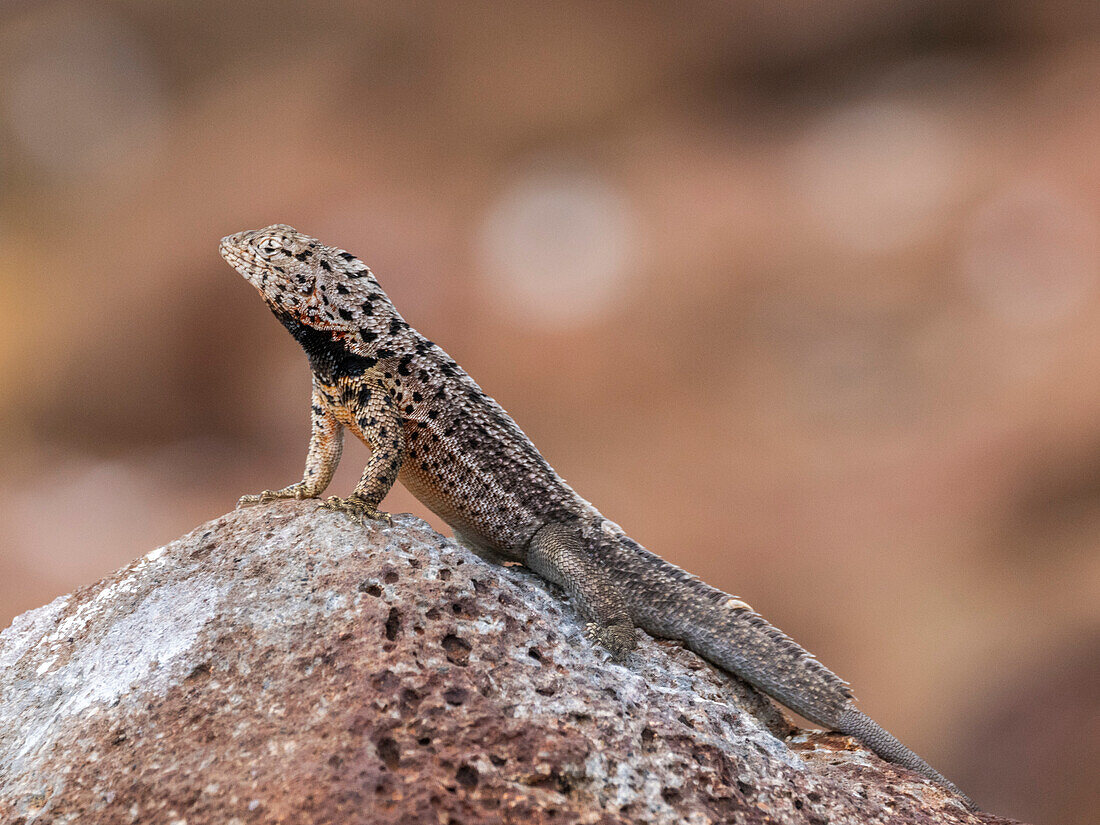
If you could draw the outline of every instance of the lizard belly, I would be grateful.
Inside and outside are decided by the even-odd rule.
[[[412,434],[418,429],[416,422],[408,422],[405,429],[408,439],[408,449],[398,479],[414,496],[456,531],[475,543],[509,558],[522,560],[530,537],[541,524],[527,524],[528,520],[510,499],[488,479],[468,464],[455,459],[447,452],[444,441],[434,441],[431,448],[425,446],[423,435],[417,440]]]
[[[448,524],[455,532],[463,535],[471,542],[510,558],[522,560],[527,538],[485,518],[483,508],[476,502],[465,508],[452,497],[442,492],[440,483],[426,471],[422,470],[415,459],[406,459],[398,477],[399,481],[424,505]]]
[[[432,480],[407,458],[397,478],[419,501],[453,528],[468,532],[481,533],[475,527],[471,519],[467,518],[450,499],[443,494]]]

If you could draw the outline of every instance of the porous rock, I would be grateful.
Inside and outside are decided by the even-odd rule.
[[[101,581],[17,618],[0,636],[0,823],[254,824],[259,823],[525,823],[991,823],[1003,820],[965,811],[950,795],[835,735],[795,733],[765,699],[673,643],[643,638],[629,661],[618,665],[583,636],[578,618],[560,594],[521,568],[493,566],[409,516],[362,528],[309,502],[289,502],[232,512],[147,555]]]

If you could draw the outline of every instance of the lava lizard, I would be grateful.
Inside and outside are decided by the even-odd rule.
[[[352,495],[326,498],[321,506],[364,520],[390,520],[378,507],[397,479],[450,526],[459,542],[490,558],[517,561],[566,590],[586,623],[586,633],[620,659],[636,646],[636,626],[655,636],[678,640],[720,668],[737,675],[814,723],[855,737],[885,759],[915,771],[969,800],[940,773],[855,707],[849,685],[740,600],[705,583],[639,545],[576,493],[551,467],[505,410],[438,346],[405,322],[362,260],[283,224],[228,236],[221,241],[220,254],[258,290],[276,317],[304,348],[312,369],[311,436],[303,479],[285,488],[242,497],[238,506],[275,500],[317,498],[327,489],[340,458],[345,427],[369,446],[372,455]]]

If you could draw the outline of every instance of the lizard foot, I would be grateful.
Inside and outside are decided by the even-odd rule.
[[[381,511],[370,505],[362,498],[353,495],[346,498],[342,498],[334,496],[328,498],[320,504],[320,508],[344,513],[357,523],[362,525],[370,521],[381,521],[387,524],[392,524],[392,516],[388,513]]]
[[[590,639],[598,643],[608,650],[614,660],[621,661],[627,658],[627,654],[635,648],[637,644],[635,628],[621,625],[600,625],[591,621],[585,625],[585,635]]]
[[[238,501],[237,508],[241,508],[250,505],[267,503],[273,501],[285,499],[294,499],[298,500],[315,497],[299,485],[293,485],[279,490],[265,490],[258,494],[250,494],[242,496]]]

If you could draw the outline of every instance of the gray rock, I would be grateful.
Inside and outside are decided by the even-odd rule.
[[[392,525],[360,527],[311,503],[288,503],[232,512],[80,591],[19,617],[0,637],[0,820],[4,823],[428,823],[991,823],[1005,820],[969,812],[942,790],[880,760],[840,735],[795,732],[766,699],[673,643],[644,638],[627,664],[616,664],[584,638],[576,615],[555,591],[521,568],[492,566],[408,515]]]

